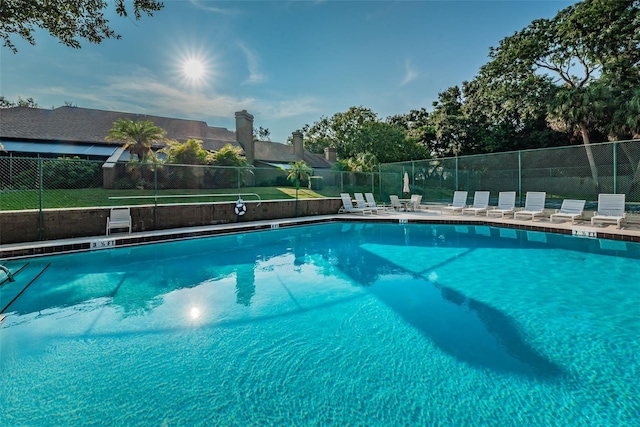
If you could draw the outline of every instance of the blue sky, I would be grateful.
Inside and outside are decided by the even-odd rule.
[[[381,118],[423,107],[429,110],[438,93],[473,78],[487,59],[489,48],[537,18],[551,18],[561,9],[575,2],[560,0],[444,1],[246,1],[165,0],[165,8],[151,17],[136,21],[119,18],[110,12],[112,28],[123,36],[121,40],[108,40],[99,45],[84,43],[80,50],[65,47],[43,31],[36,32],[36,47],[13,38],[19,50],[16,55],[3,47],[0,51],[0,93],[10,100],[31,97],[43,108],[59,107],[68,101],[80,107],[148,114],[206,121],[211,126],[235,128],[234,112],[245,109],[255,116],[255,126],[270,128],[272,140],[282,142],[296,129],[354,106],[371,107]],[[189,60],[201,63],[203,72],[199,78],[185,76],[185,65]]]

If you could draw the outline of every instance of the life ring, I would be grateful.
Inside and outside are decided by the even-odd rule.
[[[241,216],[245,214],[246,212],[246,206],[244,202],[240,197],[236,202],[235,207],[235,211],[236,215]]]

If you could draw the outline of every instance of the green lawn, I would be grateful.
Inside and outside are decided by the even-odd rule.
[[[44,190],[42,197],[42,209],[59,208],[152,204],[154,203],[154,190],[118,190],[98,188],[88,189]],[[261,200],[291,199],[296,197],[296,189],[291,187],[249,187],[241,189],[205,190],[159,190],[157,202],[162,204],[177,203],[193,203],[235,201],[238,197],[238,193],[256,193]],[[40,208],[40,193],[36,190],[12,190],[10,191],[0,191],[0,210],[23,210]],[[316,191],[305,188],[298,189],[298,198],[339,197],[340,189],[336,187],[328,187],[320,191]],[[247,194],[241,196],[245,201],[259,200],[256,196]],[[196,196],[200,194],[221,194],[229,196]],[[187,195],[190,197],[165,197],[173,195]],[[125,199],[116,199],[120,197],[133,197]]]

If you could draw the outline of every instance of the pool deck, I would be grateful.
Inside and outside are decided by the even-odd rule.
[[[206,226],[127,233],[115,233],[108,236],[104,235],[78,238],[0,245],[0,260],[18,259],[36,256],[103,249],[211,236],[331,222],[356,221],[398,223],[453,224],[462,225],[480,225],[573,235],[590,238],[596,238],[636,242],[640,242],[640,216],[627,217],[627,224],[620,229],[616,228],[615,224],[607,224],[591,226],[589,219],[579,220],[574,225],[569,221],[550,223],[549,216],[538,218],[534,221],[518,219],[481,216],[443,214],[439,205],[427,205],[415,212],[393,211],[376,214],[340,214],[258,221],[221,224]]]

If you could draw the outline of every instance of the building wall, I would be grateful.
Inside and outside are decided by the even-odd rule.
[[[341,199],[324,198],[326,199],[306,199],[298,200],[296,208],[296,200],[284,200],[256,202],[246,202],[246,215],[240,216],[235,214],[235,203],[182,204],[131,206],[133,232],[240,222],[332,214],[337,213],[341,205]],[[106,234],[106,220],[109,215],[109,208],[92,207],[94,208],[48,209],[42,211],[42,222],[39,210],[19,211],[0,211],[0,244],[8,244],[79,237],[102,236]]]

